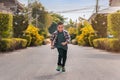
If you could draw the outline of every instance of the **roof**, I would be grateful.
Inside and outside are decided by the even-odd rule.
[[[0,0],[0,12],[9,13],[13,13],[14,15],[14,13],[22,11],[24,9],[24,5],[22,4],[17,0]]]
[[[0,3],[4,3],[4,5],[9,7],[14,6],[17,4],[17,5],[19,9],[23,9],[23,6],[25,6],[18,1],[20,0],[0,0]]]
[[[120,11],[120,7],[109,7],[105,9],[99,11],[98,14],[107,14],[117,12],[119,9]],[[93,13],[89,19],[88,20],[90,23],[91,21],[92,20],[90,19],[95,18],[96,14],[97,13]]]
[[[119,9],[120,11],[120,7],[109,7],[105,9],[99,11],[98,13],[105,14],[117,12]]]

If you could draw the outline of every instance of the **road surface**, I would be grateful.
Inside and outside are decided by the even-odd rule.
[[[65,73],[59,72],[56,71],[57,55],[57,50],[51,50],[48,44],[44,46],[38,47],[32,47],[25,49],[21,50],[17,50],[17,51],[4,54],[0,54],[0,80],[120,80],[120,54],[116,54],[100,50],[94,49],[90,47],[82,47],[73,45],[69,45],[68,58],[66,66],[66,70],[67,70]]]

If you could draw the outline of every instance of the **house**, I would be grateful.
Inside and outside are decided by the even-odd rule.
[[[109,0],[109,4],[111,7],[120,6],[120,0]]]
[[[107,30],[107,27],[108,23],[107,22],[107,18],[108,14],[114,13],[120,10],[120,0],[109,0],[109,4],[108,8],[103,9],[98,11],[98,13],[94,13],[89,19],[88,21],[91,23],[93,27],[98,33],[101,37],[107,37],[109,34]]]
[[[23,10],[23,3],[22,5],[19,1],[18,3],[18,0],[0,0],[0,12],[9,13],[15,14],[21,12],[19,11]]]
[[[109,7],[99,11],[98,12],[97,14],[107,14],[105,15],[116,12],[119,10],[120,10],[120,0],[109,0]],[[96,15],[96,13],[93,13],[89,19],[88,20],[91,24],[91,19],[94,19]]]

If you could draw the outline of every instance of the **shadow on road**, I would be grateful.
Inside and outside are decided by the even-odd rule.
[[[62,74],[62,72],[58,72],[60,73],[50,74],[46,75],[48,74],[43,74],[41,77],[41,75],[37,77],[35,77],[35,80],[54,80],[54,78]]]
[[[117,60],[120,60],[120,54],[86,54],[86,57],[89,58],[104,59]]]

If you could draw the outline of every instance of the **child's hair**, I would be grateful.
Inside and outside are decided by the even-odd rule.
[[[58,22],[57,26],[58,25],[63,25],[63,23],[62,22]]]

